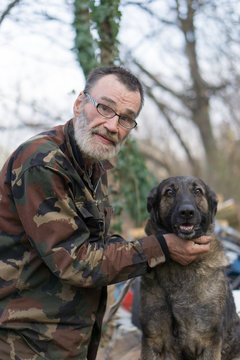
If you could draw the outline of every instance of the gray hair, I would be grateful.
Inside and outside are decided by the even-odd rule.
[[[105,67],[98,67],[92,70],[91,72],[87,78],[85,87],[84,91],[88,92],[91,90],[98,80],[107,75],[115,75],[122,84],[125,85],[128,90],[135,92],[139,92],[141,98],[141,102],[138,114],[142,108],[144,101],[144,93],[142,85],[135,75],[134,75],[126,69],[122,67],[116,66],[107,66]]]

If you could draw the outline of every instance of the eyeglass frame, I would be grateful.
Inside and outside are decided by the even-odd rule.
[[[102,116],[106,118],[111,119],[115,117],[116,116],[118,116],[118,121],[119,125],[127,129],[131,130],[135,128],[136,128],[137,124],[138,123],[134,120],[129,118],[133,123],[134,121],[134,126],[132,127],[128,127],[122,124],[121,121],[121,119],[126,116],[124,116],[117,114],[112,108],[107,105],[100,103],[99,103],[94,99],[92,97],[87,91],[83,91],[83,92],[90,100],[96,108],[97,112]],[[113,116],[109,117],[105,115],[104,115],[98,110],[99,105],[103,105],[110,109],[113,113]]]

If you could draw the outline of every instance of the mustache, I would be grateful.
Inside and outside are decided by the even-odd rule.
[[[109,130],[103,128],[97,127],[99,128],[95,128],[91,129],[91,134],[95,134],[105,137],[112,142],[113,142],[114,145],[117,145],[119,141],[118,139],[118,135],[109,131]]]

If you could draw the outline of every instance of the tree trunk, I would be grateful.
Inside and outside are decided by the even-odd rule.
[[[207,169],[215,167],[218,162],[218,152],[216,140],[214,136],[209,113],[209,105],[211,90],[210,84],[206,83],[202,77],[198,62],[198,59],[196,49],[196,35],[195,31],[194,18],[196,10],[196,2],[191,0],[187,0],[187,12],[182,16],[178,5],[178,0],[176,0],[179,24],[185,39],[185,52],[189,65],[189,69],[192,85],[190,92],[192,96],[189,100],[189,108],[192,114],[192,120],[198,128],[200,133],[206,156],[207,164]]]

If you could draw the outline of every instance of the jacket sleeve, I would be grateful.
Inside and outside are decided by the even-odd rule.
[[[98,287],[125,280],[145,273],[148,267],[153,267],[165,261],[165,256],[157,239],[154,235],[148,236],[141,239],[129,242],[118,236],[107,237],[103,242],[91,236],[91,230],[79,212],[75,203],[68,177],[55,170],[39,166],[34,166],[27,170],[13,182],[12,187],[14,199],[18,214],[30,243],[50,270],[58,277],[72,285],[82,287]]]

